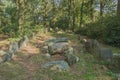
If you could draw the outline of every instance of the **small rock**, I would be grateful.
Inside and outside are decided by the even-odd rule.
[[[118,53],[113,53],[113,58],[120,58],[120,54]]]
[[[45,57],[48,59],[52,58],[51,57],[51,55],[47,53],[46,52]]]
[[[40,50],[44,53],[48,53],[48,46],[45,46]]]
[[[3,60],[0,56],[0,63],[4,62],[3,61]]]

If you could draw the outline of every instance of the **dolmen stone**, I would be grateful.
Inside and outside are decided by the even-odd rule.
[[[72,47],[70,47],[68,51],[65,55],[65,58],[67,59],[65,59],[71,67],[73,65],[75,64],[79,61],[79,57],[76,56]]]
[[[45,45],[42,49],[42,52],[48,53],[47,52],[52,55],[57,53],[62,54],[67,53],[65,52],[69,49],[69,45],[68,40],[67,38],[52,38],[54,39],[50,39],[45,41]]]
[[[105,61],[112,61],[112,56],[113,54],[111,49],[107,48],[101,48],[100,51],[100,58]]]
[[[62,42],[58,43],[54,43],[53,45],[49,46],[48,46],[50,54],[56,54],[57,53],[62,54],[66,53],[66,52],[69,48],[69,44],[65,42]]]
[[[29,40],[27,36],[25,36],[27,35],[23,36],[21,40],[18,41],[19,48],[24,47],[26,47]]]
[[[12,52],[6,51],[0,51],[1,55],[0,56],[0,63],[5,62],[11,60],[14,54]]]
[[[10,42],[9,47],[7,51],[0,51],[0,63],[5,62],[11,60],[16,52],[22,47],[26,47],[27,44],[29,40],[27,36],[23,36],[23,37],[20,41],[16,42]]]
[[[55,43],[64,42],[68,42],[68,39],[66,38],[56,38],[55,41]]]
[[[8,55],[7,53],[3,60],[3,62],[5,62],[9,61],[13,58],[14,54],[15,53],[8,52]]]
[[[51,56],[59,54],[60,55],[64,57],[63,61],[64,59],[68,64],[69,66],[73,65],[79,61],[79,56],[78,58],[75,54],[75,52],[73,48],[69,43],[67,38],[53,38],[55,39],[50,39],[45,42],[45,47],[44,45],[42,50],[44,51],[41,51],[45,53],[43,54],[47,54],[47,53],[51,55]]]
[[[45,41],[45,45],[49,46],[50,45],[54,43],[67,42],[68,42],[68,39],[66,38],[52,38],[50,39],[49,39]]]
[[[49,53],[48,50],[48,46],[43,46],[40,50],[44,53]]]
[[[18,44],[17,42],[11,42],[9,45],[9,49],[6,51],[0,51],[0,63],[5,62],[11,60],[13,56],[18,50],[19,49]]]
[[[8,52],[6,52],[2,50],[0,52],[0,63],[2,63],[7,53]]]
[[[93,52],[95,55],[99,55],[100,49],[101,48],[99,42],[96,40],[94,40],[93,43]]]
[[[14,53],[18,51],[19,49],[18,43],[16,42],[11,42],[9,45],[9,52]]]
[[[96,55],[98,55],[100,51],[100,45],[98,41],[93,39],[87,39],[89,40],[85,40],[85,48],[87,52],[92,53]]]
[[[67,62],[62,60],[60,61],[52,61],[42,65],[41,68],[46,69],[58,71],[68,71],[70,67],[69,66]]]
[[[119,70],[118,72],[120,72],[120,54],[118,53],[114,53],[113,56],[112,61],[115,68]]]

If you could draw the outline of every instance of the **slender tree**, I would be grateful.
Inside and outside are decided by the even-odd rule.
[[[120,17],[120,0],[118,0],[117,5],[117,16]]]
[[[84,4],[84,0],[82,0],[80,11],[80,27],[82,27],[83,17],[83,10]]]
[[[19,33],[21,33],[21,36],[23,32],[24,20],[24,16],[25,4],[25,0],[16,0],[16,4],[18,12],[15,13],[17,13],[18,21]]]
[[[90,0],[90,8],[89,6],[90,10],[90,17],[93,22],[94,16],[94,0]]]
[[[42,23],[45,29],[45,31],[43,32],[47,33],[50,27],[49,26],[49,16],[51,9],[52,11],[52,6],[50,0],[42,0],[40,3],[40,14],[42,18]]]
[[[100,17],[102,17],[104,12],[104,7],[105,3],[104,0],[100,0]]]
[[[71,14],[72,9],[71,11],[72,7],[72,0],[68,0],[68,18],[69,22],[68,20],[69,24],[69,29],[70,29],[72,25],[71,26],[72,20],[72,15],[71,17],[72,12]]]
[[[3,12],[3,7],[2,9],[3,5],[3,4],[1,0],[0,1],[0,28],[2,25],[2,18],[3,14],[2,16]]]

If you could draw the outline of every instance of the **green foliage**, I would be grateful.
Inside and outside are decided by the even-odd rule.
[[[82,30],[78,31],[78,32],[84,35],[86,35],[94,39],[100,39],[104,41],[106,43],[113,46],[120,47],[120,19],[115,16],[108,16],[110,17],[106,17],[99,20],[97,22],[86,24],[86,27],[80,28]]]
[[[18,36],[18,32],[17,34],[18,28],[15,26],[17,25],[12,25],[8,26],[4,26],[4,28],[2,28],[2,32],[3,32],[11,37],[15,37]]]
[[[87,29],[86,27],[87,31],[86,29],[86,35],[92,38],[97,39],[102,38],[104,35],[105,26],[104,23],[98,22],[94,23],[87,24]]]
[[[120,47],[120,19],[116,17],[110,17],[106,19],[107,23],[106,24],[106,29],[104,34],[105,36],[104,37],[104,41],[108,44],[112,45],[113,46]]]
[[[76,31],[76,33],[78,33],[83,34],[95,39],[101,39],[105,41],[108,44],[119,47],[120,45],[120,32],[119,34],[120,26],[120,20],[117,18],[112,15],[115,15],[117,10],[115,9],[116,7],[116,1],[112,0],[106,0],[106,3],[104,4],[103,13],[103,17],[99,16],[100,14],[100,10],[99,12],[98,6],[100,3],[100,2],[96,0],[25,0],[25,3],[24,0],[15,1],[13,0],[4,0],[6,1],[0,0],[0,33],[4,34],[8,34],[10,37],[14,37],[23,35],[25,34],[29,36],[32,32],[36,33],[39,31],[44,32],[48,31],[46,30],[52,28],[54,29],[52,30],[61,29],[65,31],[67,30],[70,31]],[[106,17],[108,16],[112,16],[114,17]]]
[[[63,17],[59,19],[55,24],[57,27],[63,30],[69,29],[68,28],[68,19],[65,17]],[[64,22],[64,23],[63,24],[63,22]]]

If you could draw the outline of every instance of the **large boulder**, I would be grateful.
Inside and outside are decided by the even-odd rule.
[[[93,52],[95,55],[99,55],[100,51],[100,47],[101,49],[99,42],[97,40],[93,40]]]
[[[69,48],[70,44],[69,46],[68,39],[66,38],[52,38],[54,39],[49,39],[45,41],[45,46],[41,49],[43,53],[48,53],[52,55],[57,53],[62,54],[66,53],[66,52]]]
[[[53,39],[49,39],[45,41],[45,45],[50,46],[55,43],[66,42],[67,44],[68,40],[67,38],[51,38]]]
[[[114,53],[113,56],[112,60],[113,64],[114,67],[119,70],[118,72],[120,72],[120,55],[119,53]]]
[[[0,63],[3,62],[4,59],[7,53],[7,52],[1,50],[0,53]]]
[[[65,54],[65,58],[67,59],[65,59],[68,63],[70,66],[75,64],[79,61],[79,57],[76,56],[74,52],[74,50],[71,46],[68,50],[69,51]]]
[[[26,47],[28,43],[29,40],[27,36],[23,36],[21,40],[18,41],[19,48],[24,47]]]
[[[100,52],[100,45],[98,41],[93,39],[87,39],[89,40],[85,40],[85,48],[87,52],[92,53],[96,55],[98,55]]]
[[[69,44],[65,42],[61,42],[59,43],[55,43],[53,44],[54,45],[48,46],[49,53],[52,54],[56,54],[57,53],[62,54],[66,53],[66,52],[69,48]]]
[[[68,42],[68,39],[66,38],[56,38],[55,41],[55,43],[64,42]]]
[[[107,62],[112,61],[112,56],[113,54],[111,49],[107,48],[101,48],[100,51],[100,58],[105,61],[109,61]]]
[[[18,43],[16,42],[11,42],[9,45],[9,52],[14,53],[18,51],[19,49]]]
[[[58,71],[68,71],[70,67],[69,67],[68,63],[62,60],[60,61],[52,61],[45,64],[41,66],[41,68],[46,69]]]
[[[14,54],[15,53],[8,52],[3,59],[3,62],[5,62],[9,61],[13,58]]]
[[[15,53],[13,53],[9,51],[0,51],[0,63],[5,62],[11,60],[14,54]]]

